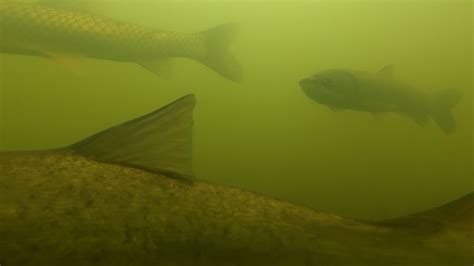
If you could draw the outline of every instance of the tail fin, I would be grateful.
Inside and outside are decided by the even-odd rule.
[[[199,33],[204,36],[207,44],[207,56],[201,61],[206,65],[221,75],[236,82],[240,82],[242,78],[241,69],[240,65],[230,52],[229,50],[229,46],[237,30],[237,24],[233,23],[227,23]]]
[[[454,132],[456,126],[454,117],[452,115],[451,110],[459,101],[462,96],[461,93],[455,90],[443,90],[434,95],[432,106],[431,115],[434,120],[438,125],[445,133],[449,134]]]
[[[70,146],[72,150],[88,158],[105,163],[126,165],[145,170],[162,173],[175,178],[192,176],[192,167],[191,163],[192,145],[193,109],[195,105],[195,95],[187,95],[151,113],[107,129]]]
[[[472,227],[474,223],[474,192],[472,192],[458,199],[436,208],[426,211],[403,217],[384,221],[377,223],[380,225],[390,226],[396,228],[401,228],[420,231],[431,232],[441,230],[448,226],[452,228],[469,229],[472,231]]]

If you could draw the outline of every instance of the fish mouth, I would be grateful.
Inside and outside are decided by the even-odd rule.
[[[306,78],[299,81],[299,84],[302,90],[308,98],[309,98],[321,104],[326,104],[328,103],[331,96],[331,93],[329,89],[324,86],[322,86],[319,82],[309,78]]]
[[[299,81],[300,88],[307,94],[310,93],[311,90],[315,88],[315,86],[314,82],[310,79],[303,79]]]
[[[302,89],[305,89],[311,86],[312,85],[312,81],[309,79],[303,79],[299,81],[299,84]]]
[[[306,94],[312,98],[317,95],[322,94],[329,94],[329,92],[327,88],[326,88],[316,81],[312,79],[307,78],[299,81],[299,84],[301,88],[305,93]]]

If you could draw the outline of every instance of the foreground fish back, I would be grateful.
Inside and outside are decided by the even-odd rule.
[[[467,238],[458,238],[446,245],[446,235],[436,230],[421,232],[414,227],[405,228],[397,224],[367,223],[319,212],[297,205],[234,188],[210,184],[191,178],[181,179],[182,174],[189,174],[190,142],[182,136],[191,138],[192,112],[195,102],[193,96],[186,96],[171,104],[147,115],[108,129],[66,148],[34,152],[0,152],[0,261],[6,265],[140,265],[225,266],[238,265],[261,266],[283,266],[402,265],[406,266],[433,265],[464,265],[473,259],[472,253],[465,250],[473,243]],[[452,227],[452,231],[458,236],[466,233],[464,228]],[[448,223],[444,228],[451,228]]]
[[[318,260],[326,260],[333,255],[324,250],[334,245],[331,241],[320,241],[325,235],[342,234],[344,230],[366,232],[374,227],[332,215],[314,212],[306,208],[237,189],[218,186],[194,180],[182,181],[151,172],[109,163],[100,163],[68,149],[63,149],[56,151],[2,153],[1,205],[0,210],[1,221],[0,259],[6,263],[24,265],[37,264],[59,265],[67,261],[78,264],[107,265],[111,263],[119,265],[155,263],[162,265],[305,265],[313,260],[314,254],[318,254]],[[20,256],[26,252],[31,255],[26,257]]]
[[[470,250],[463,247],[471,242],[445,242],[446,238],[439,238],[437,234],[424,234],[421,238],[416,230],[402,230],[398,227],[374,226],[333,215],[315,212],[309,209],[237,189],[222,187],[198,181],[184,182],[161,175],[137,169],[96,162],[74,153],[58,152],[40,154],[1,154],[10,158],[3,166],[4,174],[13,178],[2,178],[1,186],[0,259],[7,265],[146,265],[158,263],[162,265],[280,265],[284,266],[303,265],[387,265],[463,265],[473,259]]]

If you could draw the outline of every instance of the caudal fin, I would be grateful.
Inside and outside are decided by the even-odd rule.
[[[154,172],[162,173],[172,177],[192,177],[192,167],[191,163],[192,145],[193,109],[195,105],[195,95],[188,95],[151,113],[102,131],[68,147],[78,153],[91,159],[105,163],[126,165]]]
[[[201,61],[207,66],[228,79],[238,82],[242,80],[241,68],[239,63],[229,51],[229,47],[237,30],[237,24],[233,23],[224,24],[200,33],[204,36],[207,47],[207,56]]]
[[[458,103],[462,96],[460,92],[455,90],[443,90],[434,95],[432,102],[431,116],[437,124],[445,133],[449,134],[455,132],[456,125],[454,117],[452,116],[451,109]]]

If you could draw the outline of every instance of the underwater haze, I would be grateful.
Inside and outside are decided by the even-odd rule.
[[[82,58],[73,64],[80,70],[73,71],[48,59],[14,55],[0,54],[1,109],[0,124],[0,150],[22,150],[45,149],[66,146],[103,129],[149,112],[188,93],[194,93],[197,98],[194,132],[194,173],[200,179],[241,188],[342,215],[368,219],[392,217],[436,206],[473,190],[473,135],[472,1],[190,1],[106,2],[95,11],[112,17],[161,29],[183,32],[199,32],[227,22],[236,22],[241,26],[231,49],[242,67],[243,81],[238,83],[227,80],[201,64],[187,59],[175,59],[171,78],[159,77],[135,64]],[[298,85],[299,80],[320,71],[337,68],[376,72],[391,63],[395,66],[394,77],[430,94],[443,89],[456,89],[464,95],[452,111],[456,124],[455,133],[446,135],[431,121],[425,126],[419,126],[409,118],[395,114],[374,115],[349,110],[335,111],[308,98]]]

